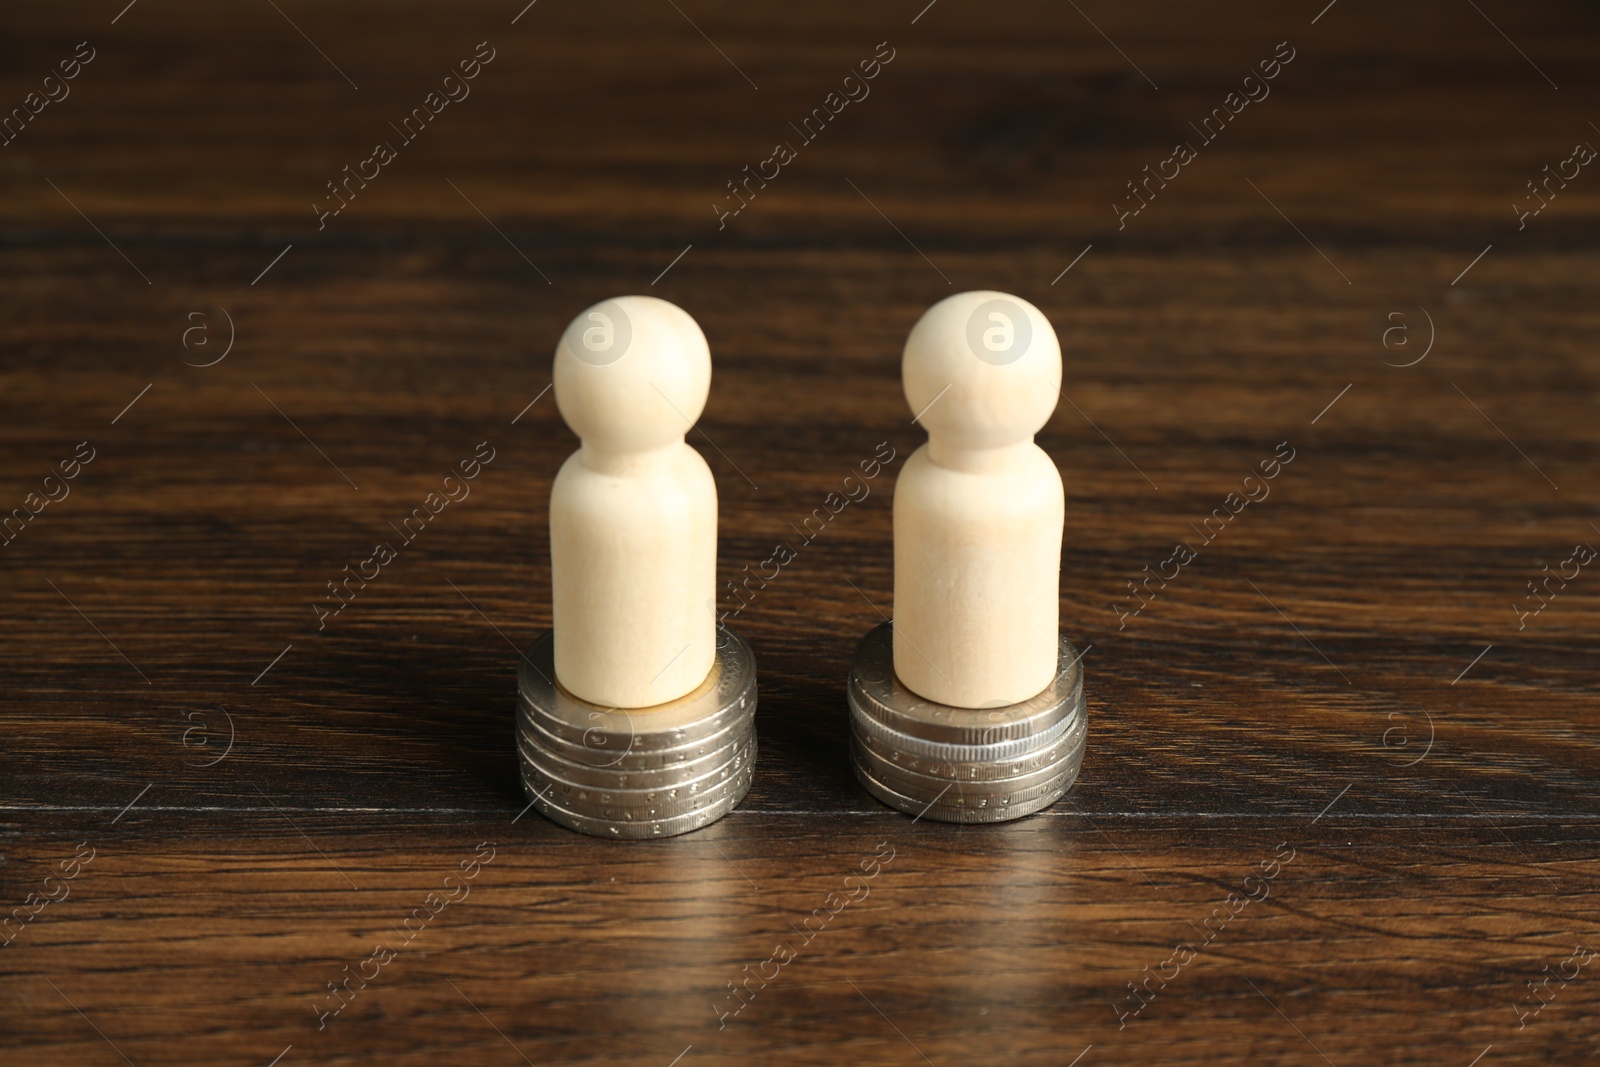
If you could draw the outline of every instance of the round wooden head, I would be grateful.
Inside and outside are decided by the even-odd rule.
[[[1043,313],[1025,299],[994,291],[971,291],[950,296],[930,308],[914,326],[906,342],[902,360],[903,389],[911,409],[931,436],[955,448],[987,449],[1027,442],[1044,426],[1057,404],[1063,366],[1057,336]]]
[[[579,314],[565,330],[556,348],[552,377],[558,408],[567,425],[591,448],[608,453],[646,452],[681,440],[702,412],[709,393],[711,362],[706,338],[693,318],[676,305],[651,296],[623,296],[600,302]]]

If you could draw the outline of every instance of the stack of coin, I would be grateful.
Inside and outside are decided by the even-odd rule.
[[[735,808],[750,788],[756,753],[754,718],[757,697],[754,658],[749,646],[731,630],[719,626],[715,664],[703,684],[683,698],[642,710],[596,706],[571,695],[555,681],[552,634],[547,631],[520,657],[517,738],[524,787],[534,807],[551,820],[570,829],[600,837],[639,839],[671,836],[703,827]]]
[[[869,633],[858,646],[847,694],[851,711],[852,762],[857,776],[868,791],[886,804],[916,816],[956,823],[1002,822],[1041,810],[1060,798],[1074,783],[1081,765],[1086,739],[1086,722],[1080,657],[1064,636],[1060,641],[1057,676],[1045,690],[1027,702],[987,709],[959,708],[923,700],[900,683],[893,669],[892,623],[884,623]]]

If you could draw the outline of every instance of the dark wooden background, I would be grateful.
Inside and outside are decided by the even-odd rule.
[[[2,549],[0,903],[25,915],[83,841],[95,858],[0,950],[0,1059],[9,1064],[1040,1064],[1538,1064],[1584,1060],[1600,1048],[1600,964],[1562,963],[1599,945],[1598,573],[1587,567],[1520,630],[1514,604],[1597,530],[1599,175],[1588,166],[1520,231],[1511,205],[1580,141],[1600,146],[1600,12],[1581,2],[986,4],[957,0],[757,7],[709,0],[347,5],[99,0],[9,5],[0,20],[0,106],[13,108],[85,39],[96,57],[0,154],[0,512],[16,507],[85,439],[97,458]],[[966,287],[1010,290],[1039,304],[1062,337],[1067,397],[1040,438],[1067,482],[1062,624],[1086,655],[1091,746],[1077,788],[1049,812],[997,828],[918,824],[871,801],[848,773],[843,680],[855,641],[891,609],[890,469],[734,621],[760,659],[760,766],[748,801],[711,829],[668,841],[622,845],[575,836],[524,810],[512,745],[514,652],[549,624],[546,505],[551,476],[575,444],[544,391],[558,332],[584,306],[617,293],[657,293],[693,313],[710,339],[716,374],[696,443],[718,476],[723,576],[764,559],[881,440],[905,455],[920,442],[898,384],[899,346],[924,307]],[[496,451],[485,473],[321,633],[310,606],[483,440]],[[1283,40],[1297,53],[1270,88],[1120,232],[1110,205]],[[320,232],[311,205],[483,40],[496,57],[456,102]],[[1293,464],[1126,629],[1109,606],[1285,440]],[[722,231],[711,204],[885,40],[893,63]],[[714,1007],[876,850],[896,858],[724,1029]],[[496,857],[339,1015],[318,1029],[318,1004],[486,841]],[[1157,971],[1282,843],[1296,857],[1134,1018],[1127,985]]]

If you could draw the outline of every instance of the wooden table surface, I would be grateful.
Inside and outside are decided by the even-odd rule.
[[[1595,637],[1600,620],[1597,358],[1600,177],[1574,146],[1600,146],[1600,14],[1584,3],[1004,4],[954,0],[764,8],[709,1],[358,4],[11,4],[0,32],[0,106],[25,108],[0,148],[0,396],[5,761],[0,792],[0,1060],[7,1064],[1081,1064],[1538,1064],[1577,1061],[1600,1050],[1600,866]],[[512,744],[515,651],[549,625],[547,491],[574,443],[546,390],[555,339],[581,308],[626,292],[660,294],[696,316],[714,352],[713,394],[695,434],[721,490],[720,575],[730,580],[791,541],[799,554],[733,621],[759,657],[761,754],[741,809],[701,833],[634,845],[585,839],[525,811]],[[899,390],[899,346],[922,309],[955,290],[1007,290],[1039,304],[1063,341],[1066,398],[1039,437],[1067,484],[1062,627],[1086,654],[1090,746],[1077,787],[1047,813],[992,828],[916,823],[868,798],[848,771],[843,681],[856,640],[890,612],[892,477],[921,439]],[[476,481],[320,630],[327,588],[478,450],[493,456]],[[882,441],[897,459],[809,544],[794,531]],[[795,155],[735,216],[728,187],[782,143]],[[1247,474],[1286,454],[1267,499],[1235,507]],[[857,95],[807,141],[796,127],[846,89]],[[1136,616],[1129,581],[1174,572]]]

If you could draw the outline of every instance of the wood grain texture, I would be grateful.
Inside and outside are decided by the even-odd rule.
[[[96,58],[0,152],[0,515],[88,440],[95,459],[2,547],[0,904],[38,914],[0,931],[0,1061],[36,1064],[735,1064],[1537,1064],[1580,1061],[1600,1049],[1600,981],[1573,950],[1598,948],[1597,576],[1586,566],[1530,618],[1527,584],[1600,537],[1596,265],[1600,180],[1587,166],[1520,230],[1511,205],[1593,129],[1600,16],[1579,3],[1378,5],[824,4],[781,10],[713,3],[189,6],[143,1],[85,10],[26,4],[0,15],[0,106],[16,106],[85,38]],[[655,292],[695,314],[713,347],[713,393],[696,434],[721,490],[721,577],[732,581],[788,541],[799,555],[733,619],[760,662],[759,773],[741,810],[696,835],[626,846],[577,837],[525,812],[512,747],[514,652],[549,624],[546,497],[572,439],[545,390],[555,338],[576,311],[619,292]],[[1048,813],[998,828],[917,824],[872,802],[849,775],[842,683],[856,640],[891,610],[890,498],[899,460],[809,542],[797,529],[882,441],[903,458],[921,442],[898,387],[899,346],[924,307],[964,287],[1010,290],[1040,305],[1063,340],[1066,398],[1039,439],[1067,481],[1062,625],[1086,656],[1091,741],[1079,785]],[[484,39],[493,62],[324,229],[311,204]],[[1296,52],[1270,87],[1121,229],[1111,205],[1283,40]],[[485,440],[495,459],[323,630],[311,606]],[[885,40],[894,60],[721,230],[713,204]],[[1295,459],[1209,543],[1197,529],[1283,441]],[[1112,606],[1183,540],[1199,551],[1136,617]],[[397,953],[336,1017],[326,991],[382,943]],[[780,942],[797,952],[732,1018],[727,984],[763,971]],[[455,903],[430,902],[483,841],[495,850]],[[865,892],[805,939],[871,857],[888,854]],[[95,858],[60,881],[81,841]]]

